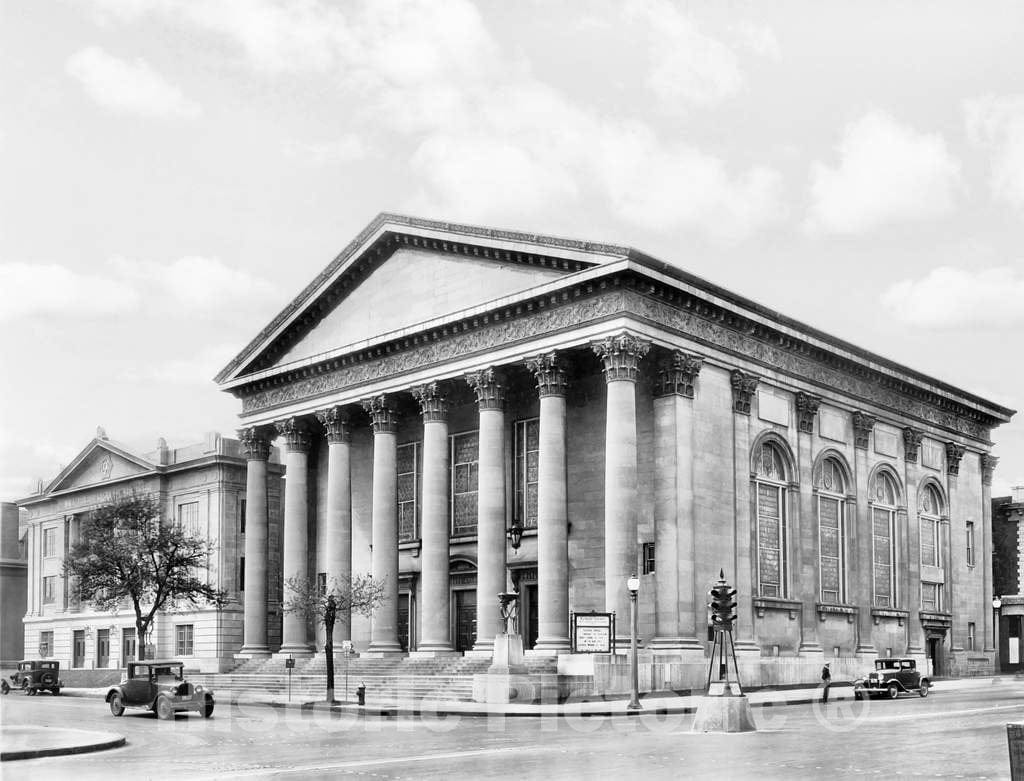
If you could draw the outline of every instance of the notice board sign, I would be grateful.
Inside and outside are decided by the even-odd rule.
[[[614,635],[614,613],[591,613],[574,613],[572,625],[572,653],[611,653]]]

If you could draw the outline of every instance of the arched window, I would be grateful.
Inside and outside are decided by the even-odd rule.
[[[921,494],[921,501],[919,517],[920,531],[920,544],[921,564],[936,567],[942,567],[942,556],[940,538],[940,522],[943,504],[938,491],[934,485],[929,484],[925,486]]]
[[[847,488],[842,468],[835,458],[825,458],[815,472],[816,504],[819,534],[820,601],[824,603],[838,604],[846,602],[846,577],[845,573],[846,551],[846,522],[845,497]]]
[[[898,603],[896,584],[897,567],[896,520],[899,491],[893,478],[886,471],[880,471],[874,478],[871,494],[872,520],[872,547],[874,606],[881,607],[895,607]]]
[[[782,453],[775,444],[767,442],[759,446],[755,456],[755,485],[757,528],[757,555],[758,595],[781,597],[786,596],[787,571],[786,550],[787,545],[786,512],[787,473]]]

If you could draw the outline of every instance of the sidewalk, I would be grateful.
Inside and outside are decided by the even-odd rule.
[[[0,730],[0,761],[7,761],[70,754],[93,752],[123,746],[126,740],[124,736],[115,733],[42,726],[15,726],[1,725]]]

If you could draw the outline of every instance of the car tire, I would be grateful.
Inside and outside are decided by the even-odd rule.
[[[0,680],[0,694],[7,695],[10,691],[10,686],[6,680]]]
[[[156,702],[155,708],[158,718],[164,720],[173,720],[175,716],[175,712],[170,703],[165,697],[159,697]]]
[[[919,695],[923,698],[928,696],[930,686],[929,682],[925,681],[921,681],[919,689]]]
[[[899,686],[895,683],[890,683],[887,690],[888,695],[890,699],[896,699],[899,694]]]
[[[215,701],[211,698],[207,698],[204,703],[202,707],[201,712],[202,716],[207,719],[211,717],[214,711]]]
[[[60,687],[55,687],[50,690],[53,696],[58,696],[60,695]]]
[[[109,703],[110,711],[114,717],[122,717],[125,711],[122,695],[116,692],[110,696]]]
[[[44,687],[50,687],[56,684],[57,680],[56,675],[51,672],[44,672],[40,677],[40,684]]]

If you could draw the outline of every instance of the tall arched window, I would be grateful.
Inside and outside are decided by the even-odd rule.
[[[755,456],[755,485],[757,528],[757,567],[759,596],[786,597],[787,569],[786,550],[787,544],[786,513],[787,474],[783,455],[775,444],[767,442],[759,446]]]
[[[920,526],[920,539],[921,561],[922,565],[938,567],[942,566],[942,560],[940,540],[940,521],[942,513],[942,500],[934,485],[925,485],[921,495]]]
[[[815,472],[816,504],[819,534],[820,599],[822,603],[838,604],[846,602],[846,577],[845,573],[846,551],[846,517],[845,506],[846,484],[842,468],[835,458],[825,458]]]
[[[896,521],[899,492],[894,480],[887,472],[881,471],[875,477],[872,488],[872,547],[874,606],[881,607],[895,607],[898,603],[896,584],[897,578],[897,568]]]

